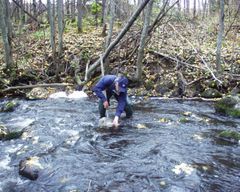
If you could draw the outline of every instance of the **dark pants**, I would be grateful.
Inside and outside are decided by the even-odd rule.
[[[133,110],[129,100],[129,98],[127,98],[127,102],[125,107],[124,110],[126,114],[126,117],[129,118],[133,115]],[[98,106],[99,108],[100,118],[105,117],[106,117],[106,109],[104,108],[102,100],[99,100],[99,106]],[[108,103],[110,100],[111,99],[108,99]]]

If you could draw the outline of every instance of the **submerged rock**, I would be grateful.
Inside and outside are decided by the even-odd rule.
[[[218,134],[219,138],[224,139],[222,140],[230,141],[234,143],[238,143],[240,140],[240,133],[238,132],[233,131],[229,130],[224,130],[226,131],[223,131]]]
[[[4,137],[5,138],[9,131],[8,130],[5,126],[1,125],[0,126],[0,139],[1,141]]]
[[[221,98],[222,96],[222,95],[218,90],[211,88],[209,88],[207,89],[201,93],[201,96],[205,98]]]
[[[41,164],[39,162],[39,158],[37,157],[31,157],[27,158],[25,160],[21,160],[19,164],[19,174],[22,176],[27,178],[31,180],[36,180],[38,178],[39,174],[39,172],[42,168]]]
[[[29,92],[26,94],[26,98],[30,99],[31,100],[40,99],[44,99],[48,98],[49,92],[47,89],[41,87],[37,87],[35,88],[34,88]]]
[[[100,128],[109,128],[113,127],[113,121],[112,123],[113,120],[107,117],[102,117],[104,118],[99,119],[99,124],[98,124]]]
[[[14,110],[19,104],[15,101],[9,101],[5,103],[4,102],[3,106],[1,106],[0,112],[10,112],[14,111]]]
[[[223,98],[215,104],[215,108],[216,112],[221,114],[228,115],[235,117],[240,117],[240,98],[237,96],[228,96],[224,98]]]
[[[21,137],[21,136],[23,132],[23,130],[17,131],[18,130],[14,131],[11,131],[3,125],[0,125],[0,140],[7,140],[16,139],[20,137]]]

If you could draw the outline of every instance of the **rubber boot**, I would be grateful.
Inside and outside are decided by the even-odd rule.
[[[128,96],[127,99],[127,103],[124,109],[125,113],[126,113],[126,117],[128,118],[132,117],[133,113],[133,111],[130,99],[129,98]]]
[[[105,117],[106,117],[106,109],[104,107],[102,100],[99,100],[99,105],[98,106],[100,117],[100,118]]]

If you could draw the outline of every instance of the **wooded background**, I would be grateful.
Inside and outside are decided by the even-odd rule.
[[[102,62],[107,72],[122,72],[127,73],[131,80],[140,84],[148,79],[144,71],[149,54],[162,59],[175,63],[178,79],[186,85],[193,83],[186,81],[187,75],[186,66],[196,73],[192,81],[197,81],[202,78],[198,71],[206,71],[207,75],[220,84],[224,81],[222,76],[225,72],[238,80],[240,72],[240,50],[239,46],[240,14],[240,0],[234,0],[129,0],[65,0],[53,1],[49,0],[45,3],[40,0],[27,1],[23,0],[0,0],[0,20],[2,47],[0,54],[2,87],[17,85],[16,79],[27,70],[32,69],[31,64],[37,65],[38,69],[34,75],[40,77],[43,82],[61,82],[61,76],[70,75],[80,85],[86,84],[95,76]],[[93,37],[85,35],[91,33],[95,30],[95,37],[92,41],[100,50],[90,51],[79,43],[79,38],[83,42]],[[128,62],[132,69],[121,67]],[[69,42],[75,45],[73,50],[69,50]],[[48,81],[53,75],[55,80]],[[70,40],[73,35],[75,40]]]

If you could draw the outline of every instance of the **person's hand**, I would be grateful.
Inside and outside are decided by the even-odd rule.
[[[116,129],[119,125],[118,120],[119,122],[119,117],[117,116],[116,115],[113,121],[113,125]]]
[[[103,104],[103,105],[106,110],[109,106],[108,100],[107,102],[106,100]]]

